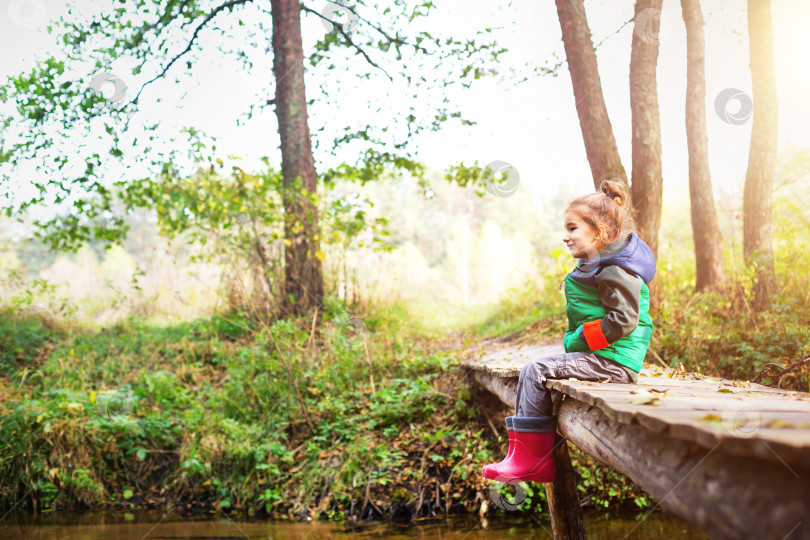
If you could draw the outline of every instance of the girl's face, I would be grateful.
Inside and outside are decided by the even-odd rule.
[[[563,237],[563,241],[571,252],[572,257],[587,260],[601,248],[601,242],[597,239],[598,233],[597,229],[591,225],[583,221],[577,213],[569,211],[564,215],[565,233]]]

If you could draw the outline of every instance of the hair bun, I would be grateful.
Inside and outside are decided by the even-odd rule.
[[[600,186],[600,191],[606,196],[612,199],[618,206],[623,207],[626,205],[627,197],[627,192],[624,184],[619,182],[608,180],[604,180]]]

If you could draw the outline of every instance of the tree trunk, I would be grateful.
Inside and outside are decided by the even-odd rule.
[[[272,15],[273,27],[272,44],[274,52],[273,69],[276,85],[275,101],[281,145],[285,217],[285,308],[292,313],[302,313],[314,306],[319,306],[324,298],[317,209],[312,200],[317,190],[317,179],[312,152],[308,122],[304,81],[304,71],[299,0],[272,0]]]
[[[748,166],[744,188],[743,245],[746,263],[755,269],[755,308],[765,309],[770,302],[770,297],[776,290],[772,244],[773,231],[772,218],[772,201],[773,177],[776,171],[778,112],[773,49],[773,32],[771,19],[770,0],[748,0],[749,47],[754,107]]]
[[[708,160],[708,142],[706,128],[706,117],[705,96],[706,92],[705,71],[705,44],[703,27],[704,23],[699,0],[681,0],[683,17],[686,26],[687,48],[686,132],[689,156],[689,181],[692,225],[696,264],[696,287],[698,291],[721,288],[725,280],[725,266],[722,248],[722,238],[718,223],[713,196]]]
[[[582,0],[555,0],[569,69],[571,76],[577,112],[595,187],[599,189],[602,180],[610,179],[620,180],[627,185],[627,176],[622,165],[604,101],[594,48]]]
[[[658,237],[661,217],[662,195],[662,173],[660,124],[656,75],[658,52],[658,36],[662,0],[637,0],[635,6],[635,21],[631,47],[630,78],[630,100],[632,120],[632,197],[638,234],[649,246],[657,257]],[[657,16],[638,16],[647,10],[647,14],[657,12]]]

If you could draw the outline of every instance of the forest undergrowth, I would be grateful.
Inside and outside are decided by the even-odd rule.
[[[506,452],[505,407],[487,394],[476,391],[459,366],[459,359],[480,345],[470,333],[442,340],[421,338],[393,319],[369,316],[359,328],[337,301],[330,301],[318,332],[306,319],[259,322],[236,313],[167,327],[151,326],[134,319],[107,329],[90,331],[50,324],[35,315],[5,311],[0,318],[3,377],[0,382],[0,504],[4,509],[161,508],[192,512],[219,511],[241,515],[346,520],[419,518],[461,512],[504,512],[511,500],[523,511],[543,511],[546,497],[541,485],[525,484],[519,494],[498,491],[479,475],[484,464],[502,459]],[[622,475],[574,452],[583,504],[592,508],[650,506],[649,498]]]
[[[0,309],[0,509],[135,508],[157,507],[190,512],[222,512],[242,515],[343,520],[410,519],[460,512],[503,513],[516,501],[520,511],[546,511],[543,486],[523,483],[518,502],[481,477],[482,465],[502,459],[508,446],[502,418],[512,411],[467,381],[459,361],[488,348],[559,340],[565,328],[564,299],[556,286],[571,266],[571,258],[557,251],[544,279],[513,288],[504,300],[475,313],[456,332],[437,336],[431,317],[412,313],[402,304],[359,306],[361,317],[349,314],[343,303],[329,296],[317,318],[265,319],[235,311],[179,324],[157,325],[136,316],[106,328],[88,328],[18,305]],[[768,363],[786,367],[810,355],[810,305],[808,275],[777,264],[780,290],[767,310],[757,312],[749,306],[751,274],[732,272],[724,290],[696,294],[686,259],[677,266],[661,264],[652,288],[655,331],[645,364],[751,382]],[[585,509],[651,508],[654,502],[627,478],[573,448],[572,457]],[[772,375],[762,382],[807,393],[809,362],[776,379]]]

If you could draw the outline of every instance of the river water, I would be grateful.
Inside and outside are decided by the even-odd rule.
[[[141,511],[137,512],[67,514],[11,514],[0,523],[0,539],[31,540],[194,540],[201,539],[234,540],[244,539],[259,540],[357,540],[375,538],[408,539],[414,538],[427,539],[492,540],[504,538],[527,538],[552,539],[548,516],[494,515],[483,520],[476,516],[456,516],[419,520],[409,525],[399,525],[388,522],[361,523],[349,528],[346,523],[324,522],[298,522],[220,517],[185,517],[173,512]],[[699,528],[660,512],[636,515],[596,514],[586,515],[585,527],[590,540],[641,539],[650,540],[679,539],[700,540],[709,538]]]

